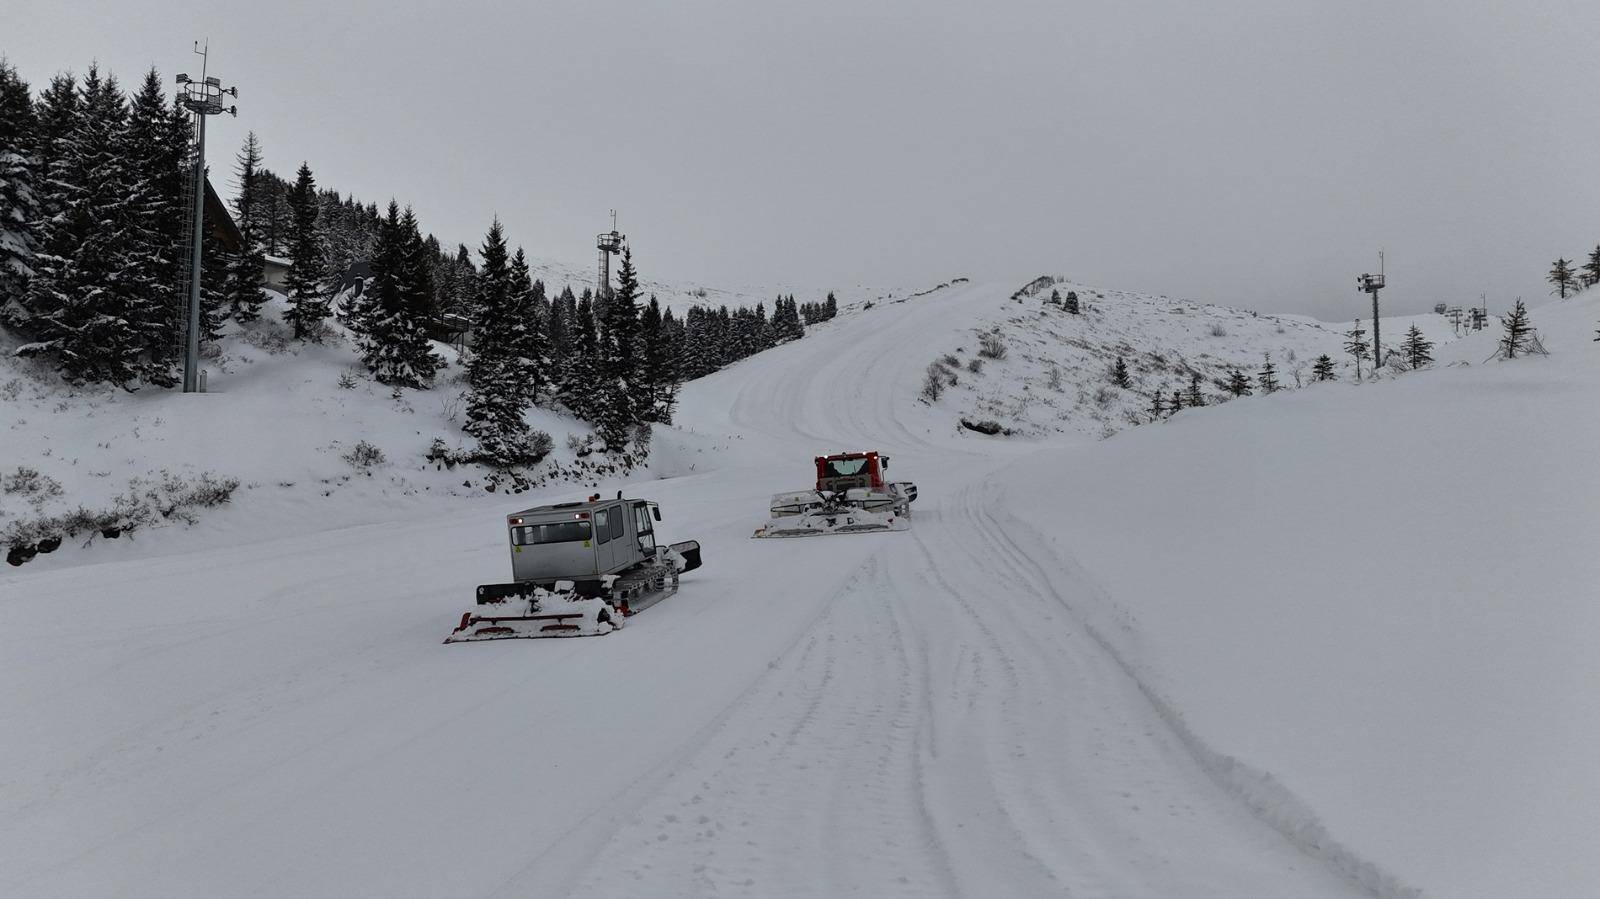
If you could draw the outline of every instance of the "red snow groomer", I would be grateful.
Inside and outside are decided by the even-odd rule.
[[[816,488],[811,490],[775,494],[770,504],[771,522],[756,530],[752,536],[757,538],[818,536],[826,534],[905,530],[909,528],[910,505],[917,497],[917,488],[912,482],[890,482],[883,478],[891,459],[874,451],[835,454],[816,457]]]

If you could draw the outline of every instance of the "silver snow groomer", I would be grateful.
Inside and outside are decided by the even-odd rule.
[[[700,545],[692,540],[665,546],[656,542],[655,525],[661,518],[658,505],[647,501],[621,498],[620,491],[616,499],[602,500],[596,495],[584,501],[534,507],[507,517],[506,523],[512,564],[513,582],[478,586],[475,610],[466,612],[446,643],[499,639],[599,635],[620,627],[624,620],[677,591],[680,574],[701,566]]]

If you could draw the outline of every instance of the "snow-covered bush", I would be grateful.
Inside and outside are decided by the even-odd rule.
[[[355,447],[341,457],[355,468],[368,472],[372,467],[386,463],[386,457],[380,448],[362,439]]]
[[[54,479],[32,468],[20,467],[0,479],[0,487],[6,495],[21,495],[37,508],[41,507],[52,498],[61,496],[63,492],[61,484]]]

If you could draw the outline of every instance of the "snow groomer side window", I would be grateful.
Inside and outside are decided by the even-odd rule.
[[[601,509],[594,512],[594,526],[597,544],[606,544],[611,538],[608,520],[608,510]]]
[[[590,524],[586,521],[574,521],[516,527],[512,529],[512,540],[514,545],[520,546],[588,540],[590,536]]]

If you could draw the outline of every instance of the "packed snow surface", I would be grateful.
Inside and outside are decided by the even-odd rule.
[[[916,399],[931,359],[1016,314],[1015,284],[959,285],[882,304],[687,386],[676,428],[656,434],[656,476],[598,485],[661,503],[665,539],[699,539],[705,561],[675,595],[602,638],[441,645],[479,584],[508,576],[502,515],[582,489],[461,500],[425,490],[386,501],[364,519],[272,510],[254,530],[242,500],[194,549],[79,557],[0,574],[0,893],[11,895],[437,896],[973,895],[1222,896],[1585,896],[1600,892],[1600,779],[1596,775],[1596,492],[1580,463],[1600,434],[1582,410],[1600,380],[1600,349],[1586,344],[1600,304],[1584,298],[1535,312],[1553,356],[1480,364],[1493,347],[1474,337],[1442,349],[1439,367],[1358,386],[1344,381],[1192,411],[1097,442],[1091,427],[1040,440],[981,437],[957,426],[961,408]],[[878,448],[920,492],[910,532],[751,541],[772,493],[808,487],[813,453]],[[1103,381],[1098,362],[1070,382]]]

